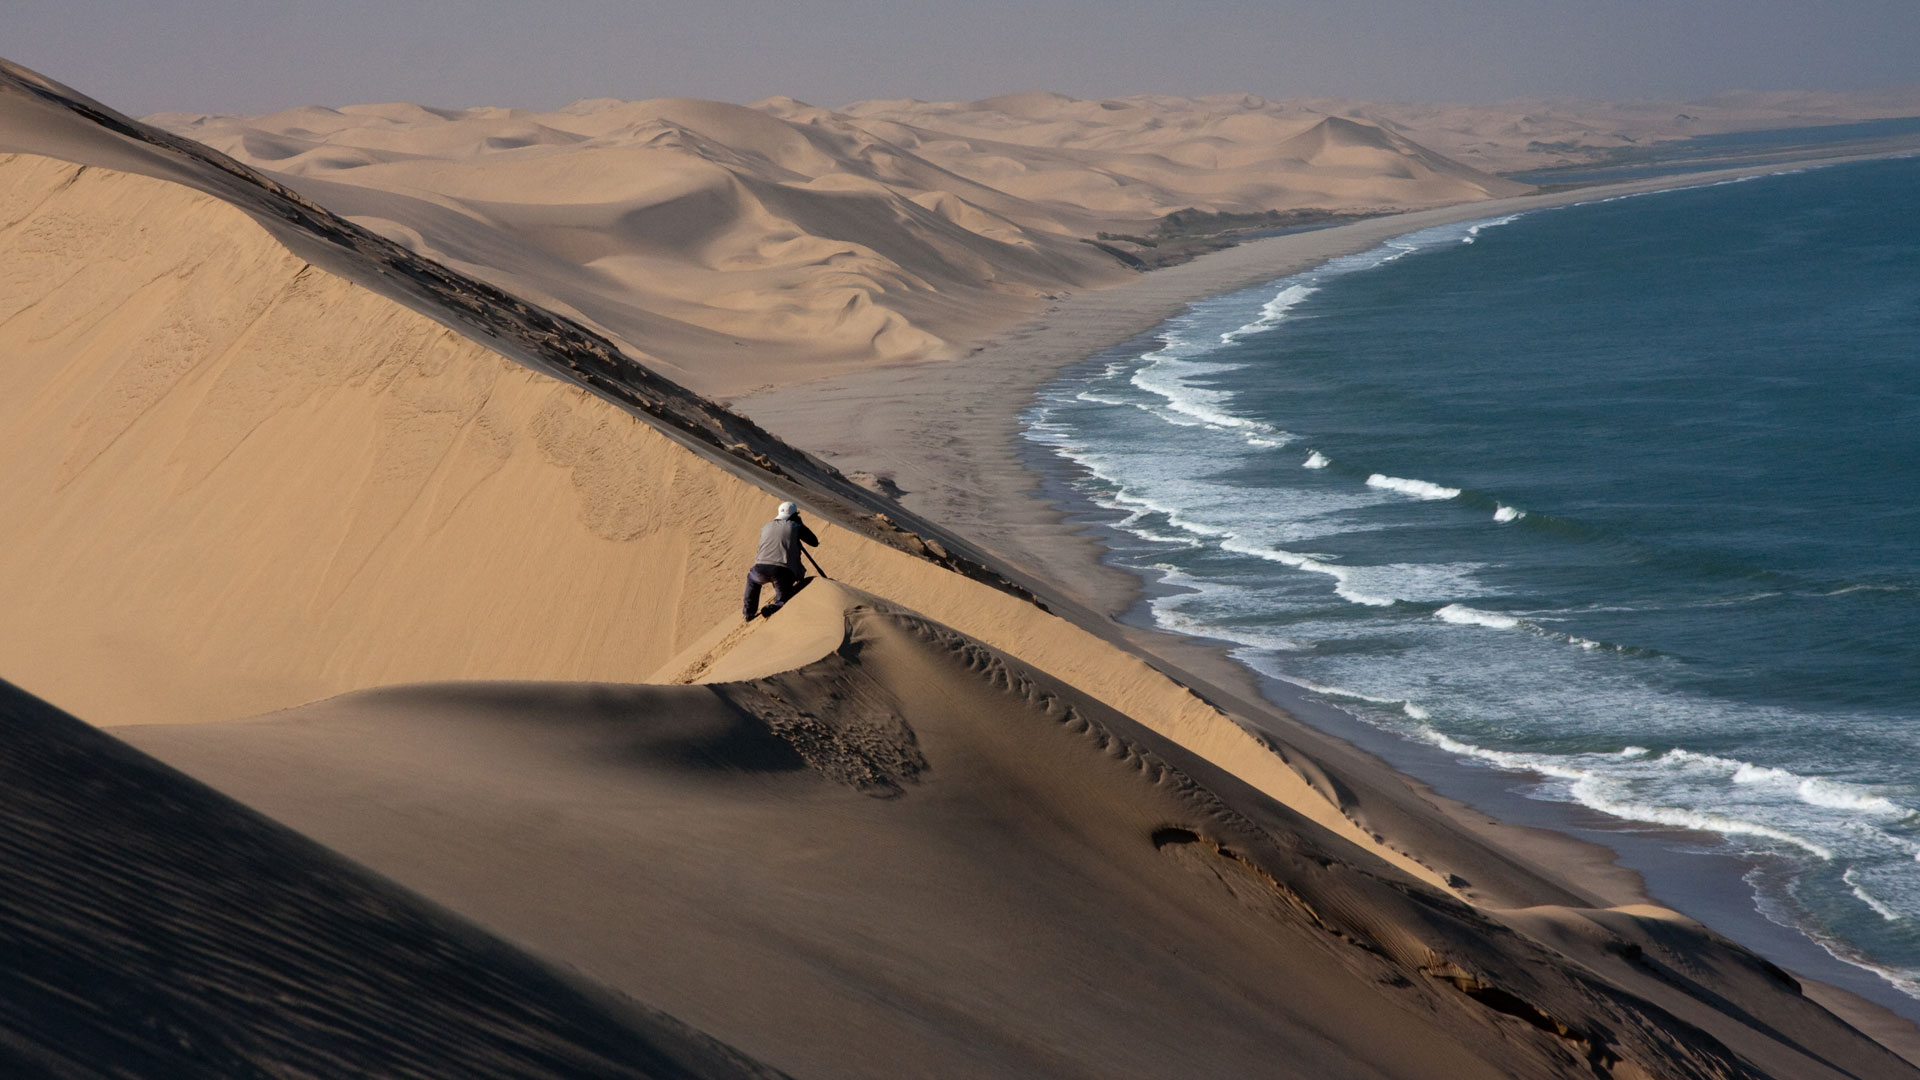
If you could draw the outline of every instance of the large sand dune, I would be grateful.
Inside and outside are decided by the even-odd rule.
[[[970,102],[866,101],[834,111],[779,97],[747,107],[687,99],[581,101],[545,114],[506,108],[435,109],[411,104],[304,107],[258,117],[167,114],[153,119],[250,165],[412,250],[579,319],[699,391],[730,394],[892,362],[951,358],[1039,309],[1051,296],[1125,281],[1134,271],[1086,240],[1100,233],[1147,235],[1174,210],[1388,212],[1481,200],[1527,190],[1490,172],[1552,166],[1702,133],[1920,113],[1920,95],[1886,94],[1725,95],[1702,103],[1519,102],[1478,106],[1428,106],[1325,99],[1273,101],[1246,94],[1085,100],[1038,92]]]
[[[1642,100],[1619,102],[1573,99],[1532,99],[1480,104],[1398,103],[1345,98],[1269,99],[1249,94],[1218,94],[1195,98],[1148,95],[1089,101],[1056,94],[1021,94],[970,102],[930,102],[906,99],[857,102],[841,111],[879,132],[907,129],[1006,144],[1098,152],[1124,148],[1149,151],[1184,165],[1236,170],[1264,159],[1284,169],[1288,157],[1271,149],[1326,121],[1354,125],[1344,133],[1348,160],[1365,160],[1403,181],[1420,164],[1436,176],[1473,181],[1465,167],[1499,173],[1597,161],[1621,151],[1705,134],[1802,127],[1920,115],[1920,87],[1850,92],[1728,92],[1700,100]],[[1382,155],[1365,156],[1365,147],[1380,148],[1378,132],[1390,133],[1417,163],[1396,171]],[[1296,183],[1311,176],[1296,171],[1288,178]]]
[[[446,684],[372,691],[239,723],[127,729],[131,741],[386,874],[614,987],[652,994],[657,1004],[795,1075],[1486,1077],[1730,1077],[1758,1075],[1743,1059],[1791,1062],[1794,1077],[1896,1075],[1904,1065],[1834,1026],[1820,1008],[1786,991],[1786,977],[1662,912],[1539,909],[1526,914],[1597,956],[1612,948],[1629,977],[1660,990],[1677,1012],[1622,990],[1474,909],[1422,889],[1097,702],[957,633],[864,595],[821,582],[732,650],[790,652],[800,640],[827,644],[826,656],[766,678],[693,686]],[[1710,989],[1693,972],[1698,955],[1721,956]]]
[[[508,940],[649,1002],[772,1064],[817,1074],[1182,1074],[1203,1060],[1230,1074],[1394,1076],[1901,1076],[1908,1067],[1800,995],[1788,977],[1679,917],[1525,859],[1359,754],[1132,652],[1097,618],[641,365],[583,327],[379,238],[221,156],[142,126],[17,68],[0,71],[0,428],[1,674],[76,712],[116,730]],[[740,625],[735,591],[758,526],[779,497],[799,498],[818,522],[834,584],[815,584],[773,622]],[[192,936],[229,934],[210,912],[177,915]],[[107,907],[152,914],[163,898],[122,895]],[[114,755],[97,744],[75,750],[82,771]],[[168,780],[132,781],[165,800]]]
[[[421,253],[582,319],[693,388],[722,394],[886,361],[938,359],[1035,310],[1051,293],[1115,283],[1134,273],[1110,254],[1081,241],[1102,231],[1151,232],[1158,218],[1175,210],[1394,209],[1476,199],[1523,190],[1447,160],[1371,123],[1324,116],[1210,116],[1165,126],[1172,109],[1135,107],[1122,116],[1097,103],[1034,95],[1019,132],[919,128],[876,109],[847,115],[780,98],[751,108],[698,100],[584,101],[548,114],[496,108],[435,110],[409,104],[296,109],[260,117],[166,115],[156,121],[228,154]],[[1093,115],[1079,128],[1064,119],[1074,112]]]

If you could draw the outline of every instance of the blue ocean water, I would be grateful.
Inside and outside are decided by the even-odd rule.
[[[1673,841],[1741,855],[1754,902],[1765,915],[1920,998],[1920,351],[1920,158],[1845,165],[1539,211],[1416,233],[1264,287],[1197,303],[1138,346],[1101,355],[1052,385],[1026,417],[1026,436],[1064,462],[1071,483],[1114,529],[1113,559],[1152,580],[1151,617],[1160,626],[1229,643],[1237,660],[1378,726],[1523,779],[1532,798],[1579,803],[1628,825],[1680,827]]]

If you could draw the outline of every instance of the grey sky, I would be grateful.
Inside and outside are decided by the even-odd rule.
[[[971,98],[1045,88],[1081,96],[1246,91],[1268,96],[1329,95],[1394,100],[1492,100],[1519,96],[1696,97],[1727,89],[1850,89],[1920,82],[1920,3],[1915,0],[1410,0],[994,0],[936,5],[788,0],[630,3],[613,0],[386,0],[319,0],[298,4],[256,0],[7,0],[0,16],[0,52],[135,116],[158,111],[263,112],[290,106],[404,100],[444,106],[496,104],[548,109],[582,97],[696,96],[743,102],[781,93],[829,106],[867,97]]]

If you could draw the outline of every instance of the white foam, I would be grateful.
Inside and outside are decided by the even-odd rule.
[[[1462,490],[1421,480],[1395,477],[1374,473],[1366,479],[1367,486],[1389,490],[1427,500],[1448,500],[1458,497]]]
[[[1446,622],[1462,625],[1473,625],[1496,629],[1516,629],[1524,625],[1522,620],[1512,616],[1484,611],[1456,603],[1447,605],[1434,612],[1434,616]]]
[[[1279,675],[1280,680],[1319,695],[1385,705],[1402,706],[1408,704],[1397,698],[1384,697],[1338,687],[1320,684],[1301,678],[1284,675]]]
[[[1461,243],[1473,244],[1482,230],[1510,223],[1517,219],[1520,215],[1516,214],[1473,224],[1468,227],[1466,235],[1462,239]]]
[[[1734,783],[1743,784],[1774,782],[1792,780],[1793,774],[1785,770],[1742,762],[1737,767],[1731,779]]]
[[[1913,812],[1884,797],[1859,790],[1851,785],[1819,778],[1805,778],[1797,786],[1796,791],[1800,800],[1810,805],[1835,809],[1851,810],[1897,817],[1903,817]]]
[[[1570,792],[1575,800],[1590,808],[1621,819],[1731,835],[1745,835],[1769,839],[1799,847],[1825,861],[1833,859],[1833,852],[1823,845],[1784,830],[1711,811],[1645,803],[1617,797],[1609,791],[1618,784],[1598,776],[1589,774],[1574,782]]]
[[[1848,783],[1817,777],[1806,777],[1785,769],[1740,762],[1730,776],[1733,783],[1747,785],[1768,785],[1791,790],[1799,801],[1810,806],[1860,812],[1898,818],[1910,815],[1913,811],[1885,797]],[[1713,759],[1723,762],[1727,759]]]
[[[1219,544],[1223,550],[1252,556],[1307,572],[1335,578],[1335,595],[1352,603],[1383,608],[1401,601],[1431,602],[1462,593],[1486,593],[1492,591],[1474,581],[1474,575],[1486,565],[1479,563],[1396,563],[1347,566],[1327,561],[1327,557],[1306,554],[1270,545],[1249,542],[1238,536],[1230,536]]]
[[[1316,450],[1310,452],[1309,456],[1302,464],[1301,468],[1312,469],[1325,469],[1331,464],[1330,460]]]
[[[1151,362],[1134,372],[1129,381],[1133,386],[1164,399],[1166,412],[1148,408],[1163,419],[1186,426],[1192,421],[1264,440],[1263,445],[1276,446],[1293,441],[1295,437],[1268,424],[1237,415],[1225,407],[1235,397],[1231,392],[1190,385],[1186,378],[1230,370],[1233,365],[1203,364],[1184,360],[1163,351],[1147,355]]]
[[[1708,808],[1665,805],[1633,798],[1626,794],[1627,778],[1601,773],[1599,762],[1609,758],[1618,761],[1644,758],[1645,748],[1630,747],[1611,755],[1594,754],[1584,756],[1595,763],[1595,768],[1580,767],[1575,756],[1499,751],[1463,741],[1424,725],[1410,733],[1456,755],[1485,761],[1513,771],[1529,772],[1555,779],[1571,781],[1566,792],[1572,800],[1597,811],[1624,820],[1738,836],[1752,836],[1789,844],[1829,862],[1834,857],[1830,847],[1796,833]],[[1706,764],[1718,769],[1718,763],[1735,764],[1726,759],[1679,750],[1662,755],[1654,762],[1696,766]]]
[[[1498,505],[1493,515],[1493,520],[1498,523],[1506,523],[1521,519],[1527,516],[1526,511],[1502,504]]]
[[[1290,310],[1318,290],[1304,281],[1294,281],[1285,285],[1264,305],[1258,318],[1236,329],[1220,335],[1221,343],[1227,344],[1278,325]]]
[[[1851,894],[1887,921],[1892,922],[1902,921],[1903,916],[1884,902],[1867,891],[1860,883],[1855,869],[1850,868],[1842,874],[1842,879],[1850,888]]]
[[[1488,762],[1513,771],[1530,772],[1559,779],[1578,781],[1589,777],[1588,772],[1553,760],[1550,756],[1501,751],[1461,741],[1429,726],[1423,725],[1411,732],[1417,737],[1451,753]]]

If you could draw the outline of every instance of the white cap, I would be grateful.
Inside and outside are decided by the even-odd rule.
[[[790,501],[780,503],[777,512],[777,518],[781,520],[791,519],[797,511],[796,504]]]

